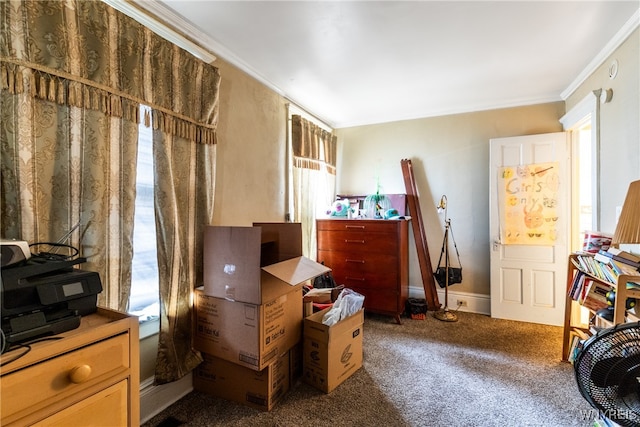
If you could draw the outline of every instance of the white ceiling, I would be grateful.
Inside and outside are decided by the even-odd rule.
[[[567,97],[573,90],[638,23],[639,1],[291,1],[135,0],[138,4],[221,58],[239,67],[309,112],[335,128],[561,100]]]

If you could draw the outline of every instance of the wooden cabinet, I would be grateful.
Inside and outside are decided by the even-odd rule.
[[[317,221],[317,262],[322,262],[331,269],[336,282],[354,290],[365,296],[364,306],[367,311],[394,316],[397,322],[400,323],[400,316],[404,310],[408,294],[408,220],[321,219]]]
[[[597,275],[577,266],[580,265],[579,257],[592,257],[591,255],[579,254],[573,254],[569,256],[568,264],[567,285],[567,294],[565,306],[565,314],[563,336],[563,340],[562,361],[571,361],[572,342],[579,337],[587,337],[592,335],[594,331],[594,327],[610,327],[623,322],[627,321],[627,315],[626,302],[627,298],[637,298],[640,302],[640,290],[635,286],[628,286],[629,283],[640,284],[640,272],[638,275],[620,274],[617,278],[615,282],[598,277]],[[616,294],[613,317],[613,321],[608,321],[598,316],[591,312],[590,317],[594,320],[590,320],[591,324],[584,326],[573,324],[573,310],[581,306],[571,297],[571,291],[574,286],[574,283],[579,272],[584,273],[588,279],[609,286],[615,290]]]
[[[98,307],[97,313],[81,317],[81,324],[78,328],[23,347],[8,351],[1,356],[2,369],[0,377],[1,407],[0,425],[5,426],[41,425],[54,426],[89,425],[120,426],[137,426],[140,422],[139,397],[139,338],[137,317]]]

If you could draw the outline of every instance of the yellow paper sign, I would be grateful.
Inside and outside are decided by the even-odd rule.
[[[557,211],[559,180],[559,166],[558,162],[543,163],[499,168],[498,186],[501,240],[503,244],[541,245],[554,245],[558,237],[557,230],[558,215]]]

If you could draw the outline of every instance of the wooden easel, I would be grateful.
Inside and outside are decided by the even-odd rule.
[[[417,188],[415,182],[412,165],[410,159],[402,159],[401,163],[406,190],[412,226],[421,273],[426,302],[428,310],[434,311],[440,309],[440,304],[437,295],[430,256],[426,238],[422,216],[419,203]]]

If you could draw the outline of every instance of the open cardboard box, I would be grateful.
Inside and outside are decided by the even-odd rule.
[[[364,313],[363,309],[331,326],[324,325],[322,321],[324,316],[331,308],[327,308],[304,318],[303,365],[303,381],[326,393],[330,392],[361,368],[363,361],[363,335]]]
[[[257,223],[252,227],[209,226],[205,227],[203,268],[204,272],[204,294],[229,300],[259,305],[272,300],[290,291],[294,287],[329,271],[328,267],[302,256],[301,239],[301,228],[299,223]]]

